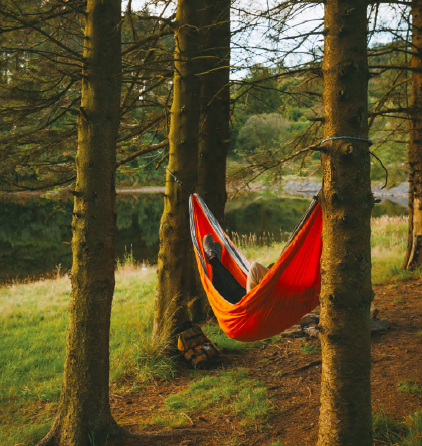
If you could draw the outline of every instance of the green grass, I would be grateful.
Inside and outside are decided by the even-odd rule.
[[[244,255],[249,259],[258,262],[265,266],[270,264],[276,262],[286,243],[273,243],[269,246],[259,246],[255,244],[242,245],[239,247]]]
[[[411,415],[407,418],[406,423],[408,427],[408,431],[406,437],[402,440],[401,446],[422,446],[422,411],[418,411]]]
[[[409,393],[414,395],[418,395],[422,394],[422,387],[418,386],[416,382],[412,380],[406,379],[405,379],[398,384],[397,391],[404,393]]]
[[[408,428],[406,424],[398,422],[391,420],[382,410],[373,417],[373,425],[374,445],[397,445],[402,438],[406,436],[408,432]]]
[[[210,337],[220,350],[228,349],[234,351],[244,351],[248,349],[252,348],[257,345],[261,344],[261,342],[252,342],[250,343],[240,342],[230,338],[223,332],[219,326],[213,325],[206,325],[208,326],[202,327],[205,334]]]
[[[305,342],[304,345],[303,343],[299,349],[299,350],[302,354],[307,355],[319,354],[321,351],[320,347],[316,345],[311,343]]]
[[[57,279],[26,284],[17,284],[0,289],[0,413],[0,444],[13,446],[22,443],[28,446],[32,445],[45,434],[53,420],[59,396],[62,378],[68,320],[67,309],[70,291],[70,281],[65,276]],[[116,280],[116,288],[112,316],[110,348],[112,391],[136,391],[153,378],[172,379],[176,369],[176,362],[162,354],[162,346],[151,344],[151,336],[153,317],[153,301],[156,285],[156,274],[153,268],[133,268],[130,252],[119,265]],[[392,218],[382,217],[373,220],[372,246],[373,274],[374,283],[384,283],[389,281],[393,287],[399,280],[420,274],[420,270],[412,273],[400,271],[406,245],[407,223],[406,218],[396,217]],[[246,256],[265,265],[275,261],[282,250],[283,243],[273,243],[266,248],[249,243],[243,247]],[[264,389],[255,383],[249,389],[255,388],[257,401],[262,401],[262,409],[257,402],[256,412],[249,414],[243,404],[242,394],[236,397],[236,407],[232,408],[244,423],[260,419],[259,413],[266,413],[268,406],[263,401]],[[205,331],[221,348],[242,352],[257,345],[237,342],[229,338],[216,326],[206,326]],[[318,353],[312,344],[304,344],[299,351],[304,354]],[[420,388],[414,384],[400,385],[398,390],[406,388],[419,392]],[[213,407],[213,401],[207,389],[205,400]],[[198,375],[195,382],[204,379],[199,372],[195,371]],[[414,425],[420,422],[415,418]],[[414,443],[402,443],[408,446]],[[186,416],[180,415],[188,422]]]
[[[70,281],[66,276],[57,279],[0,288],[0,409],[0,444],[15,445],[22,443],[29,446],[34,444],[45,435],[53,421],[60,393],[62,379],[68,321],[67,309],[70,293]],[[143,384],[153,379],[172,379],[177,368],[177,362],[163,354],[161,346],[152,344],[151,337],[153,318],[153,302],[156,286],[156,274],[154,268],[135,268],[125,259],[116,273],[116,286],[113,304],[111,327],[110,354],[112,392],[137,391]],[[229,339],[217,326],[207,326],[204,331],[222,348],[237,351],[243,351],[259,343],[243,343]]]
[[[374,443],[375,446],[422,446],[422,411],[418,411],[410,415],[404,420],[400,422],[392,420],[382,411],[374,416],[373,421]]]
[[[267,420],[273,410],[269,394],[263,383],[249,379],[246,369],[241,368],[233,370],[222,371],[215,375],[210,375],[204,372],[192,383],[188,389],[178,394],[168,396],[165,401],[165,407],[160,415],[154,417],[149,425],[161,425],[167,427],[179,427],[192,424],[192,416],[196,413],[206,411],[207,415],[224,414],[236,417],[243,426],[259,425]]]
[[[371,243],[372,251],[372,280],[373,284],[379,284],[394,281],[396,282],[414,277],[420,277],[421,273],[420,269],[413,271],[404,271],[402,268],[407,245],[408,227],[408,217],[393,217],[383,216],[378,218],[373,218],[371,223],[372,231]]]
[[[407,245],[408,227],[408,221],[407,217],[393,217],[384,216],[377,218],[373,218],[371,222],[372,232],[371,242],[372,254],[372,280],[373,284],[380,284],[388,282],[393,282],[421,276],[421,270],[417,269],[413,271],[403,271],[402,266]],[[246,241],[238,240],[241,244],[239,247],[248,259],[251,259],[265,265],[267,265],[277,260],[284,246],[284,243],[272,243],[268,246],[260,246],[250,238]]]
[[[24,442],[27,445],[34,444],[45,432],[52,421],[54,410],[50,405],[55,405],[59,398],[63,369],[68,318],[67,309],[70,292],[70,281],[65,276],[57,280],[42,281],[29,284],[14,285],[6,288],[0,288],[0,404],[2,415],[0,423],[0,444],[12,445]],[[126,266],[118,271],[116,277],[116,288],[112,313],[110,350],[111,354],[111,379],[114,381],[112,391],[123,390],[132,387],[134,382],[146,382],[152,378],[171,379],[175,371],[176,363],[162,354],[161,346],[151,344],[151,335],[153,319],[153,300],[156,284],[156,275],[153,269],[137,269]],[[51,408],[46,411],[45,405]],[[127,380],[130,375],[133,379]]]

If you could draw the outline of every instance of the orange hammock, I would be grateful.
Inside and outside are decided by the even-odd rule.
[[[248,293],[236,304],[231,304],[222,297],[212,285],[212,267],[206,262],[202,245],[203,237],[210,232],[214,239],[221,241],[223,248],[222,263],[245,289],[250,263],[228,238],[199,195],[193,194],[190,198],[190,215],[191,233],[202,283],[221,328],[228,336],[239,341],[249,342],[265,339],[280,333],[300,320],[303,315],[311,311],[318,305],[321,280],[320,275],[320,260],[322,249],[322,210],[317,201],[313,200],[307,212],[293,233],[279,258],[260,283]]]

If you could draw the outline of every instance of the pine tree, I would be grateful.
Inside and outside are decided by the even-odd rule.
[[[173,102],[171,112],[171,121],[169,137],[169,170],[183,183],[183,187],[177,183],[171,173],[167,172],[164,210],[160,227],[160,249],[158,257],[158,283],[155,301],[154,334],[155,339],[172,334],[183,329],[184,324],[189,318],[188,303],[195,298],[196,282],[194,267],[194,256],[190,232],[189,203],[189,194],[193,192],[197,183],[198,143],[200,107],[200,72],[201,66],[200,57],[200,14],[195,0],[179,0],[177,7],[175,38],[176,46]]]
[[[413,269],[419,267],[422,261],[422,107],[421,103],[422,99],[422,74],[420,70],[422,67],[422,0],[412,0],[412,58],[411,62],[412,72],[411,106],[409,115],[411,119],[411,127],[410,140],[408,152],[409,166],[409,225],[408,244],[404,264],[404,269]]]
[[[205,3],[201,28],[203,43],[202,51],[203,65],[203,71],[201,75],[201,117],[199,146],[198,185],[197,190],[217,219],[222,225],[224,220],[224,208],[227,197],[226,190],[226,164],[227,154],[230,143],[230,17],[230,0],[218,0]]]
[[[72,248],[73,252],[72,287],[70,306],[70,323],[68,332],[63,384],[59,412],[50,433],[39,445],[105,445],[110,437],[116,432],[117,426],[111,416],[109,401],[109,341],[111,308],[114,288],[116,211],[115,206],[115,188],[116,148],[120,118],[121,68],[121,37],[120,32],[121,0],[88,0],[86,10],[83,81],[80,113],[78,119],[78,151],[76,159],[77,173],[72,227],[73,231]]]
[[[325,143],[322,150],[323,186],[321,198],[324,222],[322,235],[323,247],[321,273],[322,277],[320,334],[322,349],[321,405],[318,446],[372,446],[372,431],[370,373],[371,366],[370,307],[373,293],[371,283],[370,219],[374,201],[371,191],[369,146],[367,142],[341,139]],[[363,0],[327,0],[325,7],[325,38],[323,68],[324,86],[324,138],[347,136],[368,139],[368,81],[369,77],[367,55],[367,2]]]

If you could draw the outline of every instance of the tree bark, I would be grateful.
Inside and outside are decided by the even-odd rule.
[[[422,0],[413,0],[412,3],[412,41],[414,54],[412,57],[411,65],[413,69],[412,74],[412,103],[410,115],[411,119],[411,128],[410,141],[408,150],[409,166],[409,221],[408,244],[403,267],[406,269],[414,269],[421,265],[422,257],[422,104],[422,33]]]
[[[76,159],[77,175],[72,227],[73,231],[72,248],[73,252],[72,289],[69,311],[70,317],[61,401],[58,414],[52,429],[40,445],[80,446],[105,445],[118,429],[111,415],[109,403],[109,337],[111,308],[115,282],[114,276],[115,262],[115,226],[116,222],[115,191],[116,147],[120,117],[121,63],[121,39],[120,34],[121,0],[88,0],[83,57],[85,61],[83,73],[81,112],[78,118],[78,151]]]
[[[203,72],[201,76],[201,121],[199,145],[198,184],[197,190],[221,225],[224,223],[224,209],[227,198],[226,187],[226,162],[230,139],[230,87],[229,83],[230,71],[230,0],[217,0],[205,3],[202,17],[203,47]]]
[[[227,198],[226,185],[226,162],[230,139],[230,10],[231,4],[230,0],[220,0],[210,1],[204,0],[204,5],[201,17],[202,50],[201,59],[202,63],[201,84],[201,113],[200,120],[198,174],[197,193],[203,198],[214,215],[222,226],[224,226],[224,211]],[[197,299],[191,307],[192,321],[203,321],[213,314],[198,273],[196,273]]]
[[[321,202],[324,217],[322,262],[321,317],[322,371],[320,420],[318,446],[372,446],[372,420],[371,416],[370,361],[370,305],[373,296],[371,282],[370,219],[374,201],[370,183],[370,155],[367,141],[337,140],[325,143],[322,153],[323,187]],[[323,65],[324,87],[324,138],[349,136],[368,139],[368,81],[366,0],[327,0],[325,7],[325,44]]]
[[[198,140],[200,105],[200,62],[199,58],[200,42],[200,24],[197,0],[179,0],[176,13],[175,52],[174,94],[169,139],[169,168],[185,186],[181,187],[167,171],[166,180],[165,204],[160,229],[160,249],[158,257],[158,283],[156,295],[153,336],[156,340],[182,330],[185,322],[189,319],[188,303],[195,298],[196,274],[194,270],[194,257],[189,225],[189,194],[195,190],[197,179],[198,153]]]

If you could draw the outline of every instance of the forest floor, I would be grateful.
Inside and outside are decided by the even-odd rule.
[[[120,393],[111,396],[113,414],[120,424],[134,431],[155,431],[177,427],[191,429],[191,435],[177,436],[173,438],[152,440],[144,444],[159,445],[187,445],[209,446],[213,445],[278,446],[315,445],[317,438],[320,391],[320,348],[318,340],[291,339],[278,337],[243,350],[235,351],[225,350],[223,364],[212,370],[201,371],[185,369],[177,374],[173,381],[155,382],[124,394]],[[392,327],[387,332],[374,334],[372,338],[372,403],[375,416],[376,445],[404,444],[419,446],[422,430],[417,433],[417,443],[408,443],[403,438],[407,428],[409,414],[416,412],[422,404],[421,372],[422,366],[422,280],[411,279],[388,285],[375,286],[375,303],[380,312],[378,317],[387,317]],[[308,368],[300,370],[304,366],[311,364]],[[243,379],[237,379],[239,372]],[[243,397],[238,395],[245,390]],[[196,428],[200,434],[195,436]]]
[[[110,388],[113,413],[118,422],[130,429],[146,432],[155,431],[180,433],[183,428],[202,434],[198,436],[158,439],[150,445],[255,445],[268,446],[315,445],[318,420],[320,372],[320,346],[318,340],[288,339],[278,336],[266,341],[244,344],[230,339],[214,324],[203,328],[223,352],[223,364],[211,370],[191,370],[182,363],[163,354],[162,346],[152,343],[153,305],[157,281],[155,267],[133,264],[129,257],[118,264],[111,322],[110,355]],[[58,273],[56,278],[26,283],[13,283],[0,287],[0,446],[33,446],[49,431],[57,410],[63,373],[70,292],[69,277]],[[388,317],[392,327],[387,333],[373,336],[373,407],[376,438],[386,440],[376,445],[422,446],[422,413],[419,408],[422,389],[420,380],[422,329],[421,325],[422,287],[422,271],[407,272],[401,269],[407,240],[407,221],[405,217],[383,217],[372,219],[372,278],[376,295],[375,301],[380,311],[379,317]],[[258,246],[252,242],[241,246],[246,256],[265,265],[274,262],[278,257],[283,245]],[[415,425],[419,429],[414,440],[406,440]],[[417,410],[417,420],[412,423],[408,417]],[[308,369],[296,370],[310,363]]]

